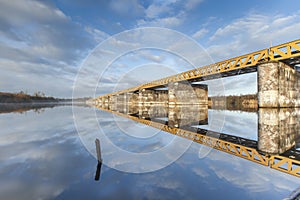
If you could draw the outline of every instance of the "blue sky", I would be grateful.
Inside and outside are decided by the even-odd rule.
[[[29,92],[42,91],[49,95],[60,97],[71,97],[74,83],[78,70],[95,47],[109,37],[127,30],[144,27],[160,27],[172,29],[190,37],[201,45],[215,62],[264,48],[292,40],[299,39],[300,21],[300,3],[295,0],[282,1],[276,0],[232,1],[198,0],[147,1],[127,0],[105,1],[85,0],[87,1],[71,0],[41,1],[23,0],[7,1],[0,0],[0,91],[17,92],[21,90]],[[180,68],[176,68],[177,59],[164,52],[143,50],[130,57],[142,57],[143,62],[139,62],[139,65],[147,66],[150,62],[159,65],[170,65],[166,73],[161,73],[160,76],[168,75],[169,71],[173,73],[191,69],[187,66]],[[121,77],[126,76],[124,72],[132,70],[132,61],[124,56],[111,65],[109,74],[105,76],[105,81],[99,84],[101,88],[96,95],[112,91],[115,86],[116,74]],[[225,94],[252,93],[256,91],[256,77],[254,73],[249,75],[223,80]],[[76,96],[93,96],[93,86],[88,84],[90,78],[88,73],[85,78],[87,83]],[[144,80],[139,77],[128,80],[132,85],[160,77],[149,75]],[[92,74],[98,74],[95,70]]]

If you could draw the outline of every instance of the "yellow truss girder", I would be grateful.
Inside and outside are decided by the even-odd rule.
[[[295,176],[300,177],[300,161],[291,159],[289,158],[277,155],[272,155],[274,156],[271,156],[269,160],[270,160],[270,166],[273,170],[274,169],[287,173]]]
[[[295,57],[300,56],[300,40],[297,40],[276,46],[270,48],[269,55],[270,60],[276,60],[278,61]]]

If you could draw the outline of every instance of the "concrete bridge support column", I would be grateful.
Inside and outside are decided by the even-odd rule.
[[[198,103],[195,104],[203,105],[207,106],[208,104],[208,86],[203,84],[192,84],[192,87],[194,90],[198,100]],[[201,107],[202,109],[202,106]]]
[[[147,89],[143,89],[139,91],[139,97],[138,102],[139,100],[139,105],[144,105],[161,104],[167,104],[168,100],[168,91],[164,90],[159,90]]]
[[[156,98],[155,96],[156,102],[157,102],[163,106],[167,106],[168,104],[169,97],[168,96],[168,90],[156,90],[155,92]]]
[[[259,110],[258,121],[258,149],[264,153],[273,154],[280,154],[285,152],[293,147],[296,143],[296,138],[299,133],[299,126],[297,122],[297,117],[299,117],[297,109],[288,108],[280,109],[260,108]]]
[[[273,108],[296,107],[300,107],[300,96],[299,92],[300,92],[299,88],[300,84],[300,74],[293,68],[283,63],[275,61],[263,63],[258,66],[257,76],[258,78],[257,84],[258,83],[258,107]]]
[[[139,92],[139,100],[140,104],[145,105],[149,105],[150,103],[155,101],[155,99],[154,90],[148,89],[141,89]]]
[[[168,84],[168,86],[169,106],[182,105],[208,105],[208,92],[207,85],[193,85],[188,82],[172,82]]]

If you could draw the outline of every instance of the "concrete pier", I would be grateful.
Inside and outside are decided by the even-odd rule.
[[[300,97],[299,92],[300,92],[299,88],[300,84],[300,73],[293,68],[281,62],[274,61],[271,61],[259,64],[257,71],[258,82],[258,106],[261,108],[275,108],[296,107],[300,107]]]
[[[112,106],[114,109],[111,110],[116,110],[122,113],[126,113],[126,114],[130,112],[129,109],[130,109],[130,105],[133,104],[133,93],[126,93],[117,95],[111,97],[111,99],[114,99],[114,101],[111,100]]]
[[[208,89],[207,85],[199,84],[191,84],[188,82],[173,82],[168,84],[168,89],[156,89],[152,88],[142,89],[133,92],[101,97],[95,100],[96,105],[104,107],[108,107],[113,110],[121,110],[117,108],[120,105],[128,107],[129,105],[140,106],[159,105],[164,106],[187,105],[201,105],[208,106]]]
[[[172,82],[168,84],[168,92],[169,106],[182,105],[208,105],[208,89],[207,85],[199,84],[195,85],[191,84],[188,82]]]
[[[147,89],[143,89],[139,91],[138,104],[143,105],[159,104],[163,104],[167,105],[168,103],[168,91],[166,90],[161,90]]]

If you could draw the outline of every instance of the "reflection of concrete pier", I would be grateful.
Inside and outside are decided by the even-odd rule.
[[[207,105],[201,106],[197,105],[185,106],[178,106],[172,107],[161,105],[128,105],[128,112],[124,112],[123,105],[119,105],[115,107],[117,109],[110,109],[113,111],[130,115],[135,116],[141,119],[145,119],[153,121],[157,121],[165,119],[170,127],[181,127],[199,125],[203,125],[208,123],[208,109]]]
[[[168,125],[171,127],[175,127],[177,128],[187,126],[199,125],[203,125],[208,123],[208,110],[207,105],[202,106],[196,105],[192,106],[183,106],[169,107],[168,112]]]
[[[297,120],[299,119],[299,110],[290,108],[288,109],[259,109],[258,124],[258,149],[263,152],[273,154],[281,154],[294,147],[299,136],[299,130],[300,126]]]
[[[168,115],[168,108],[167,106],[151,105],[152,106],[148,105],[150,106],[132,106],[139,111],[136,113],[139,118],[144,119],[154,120],[156,118],[166,118]]]

